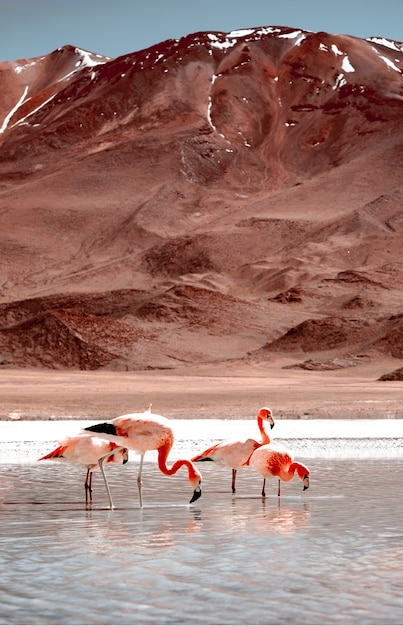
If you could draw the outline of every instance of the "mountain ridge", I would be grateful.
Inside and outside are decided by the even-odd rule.
[[[37,59],[0,63],[0,227],[0,248],[3,260],[0,276],[0,367],[47,367],[133,369],[189,367],[271,357],[268,347],[277,340],[291,363],[306,357],[304,338],[291,350],[281,338],[305,322],[308,328],[323,328],[352,333],[349,354],[365,350],[372,359],[387,355],[392,368],[403,352],[386,338],[397,322],[384,320],[401,314],[403,279],[401,251],[403,221],[401,169],[403,161],[403,44],[376,37],[366,39],[273,26],[222,33],[196,33],[113,59],[68,45]],[[356,339],[354,315],[382,330],[385,342]],[[308,356],[327,362],[329,348],[323,336],[315,336]],[[118,295],[131,302],[130,311],[121,313]],[[66,360],[58,349],[57,334],[62,332]],[[110,342],[113,331],[125,341]],[[344,344],[338,347],[340,359],[346,351]]]

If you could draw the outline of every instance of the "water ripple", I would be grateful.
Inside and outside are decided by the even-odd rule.
[[[266,499],[260,496],[261,478],[249,468],[238,471],[236,495],[231,494],[231,472],[212,463],[203,468],[203,497],[193,505],[188,504],[190,492],[185,471],[171,477],[162,475],[153,461],[145,462],[143,481],[145,508],[139,510],[136,480],[138,465],[135,460],[122,467],[111,466],[107,472],[117,509],[109,512],[101,475],[94,475],[94,502],[92,510],[85,509],[83,473],[73,467],[47,463],[0,464],[0,499],[2,548],[0,556],[2,598],[0,624],[119,624],[403,624],[403,559],[402,536],[403,501],[398,487],[403,480],[403,458],[342,459],[313,457],[306,460],[311,472],[311,487],[304,492],[298,479],[284,485],[281,498],[277,498],[275,481],[268,486]]]

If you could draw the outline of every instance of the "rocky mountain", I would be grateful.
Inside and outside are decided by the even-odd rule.
[[[365,39],[272,26],[228,33],[201,32],[112,59],[68,45],[42,57],[0,63],[0,368],[30,367],[129,370],[225,365],[236,362],[259,363],[281,358],[284,366],[311,369],[347,367],[379,359],[392,370],[400,367],[403,354],[403,274],[402,251],[403,215],[403,44],[375,37]]]

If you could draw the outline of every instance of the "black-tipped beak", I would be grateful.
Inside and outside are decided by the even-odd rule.
[[[127,463],[129,459],[128,458],[124,458],[123,461],[124,462],[121,464],[126,464]]]
[[[192,499],[191,497],[190,503],[192,503],[199,499],[200,498],[202,494],[201,489],[202,488],[198,487],[194,490],[193,494]]]
[[[270,422],[270,428],[271,430],[274,426],[274,421]]]
[[[304,476],[303,483],[304,487],[303,488],[304,491],[309,488],[309,476]]]

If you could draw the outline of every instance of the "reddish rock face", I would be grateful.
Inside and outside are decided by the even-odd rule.
[[[165,368],[240,360],[265,360],[276,351],[295,359],[310,354],[329,363],[330,357],[365,353],[401,358],[400,319],[402,302],[403,158],[403,44],[377,38],[365,39],[275,27],[223,33],[197,33],[114,59],[66,46],[40,58],[0,63],[0,367],[48,367],[130,369]],[[339,362],[357,363],[351,358]]]

